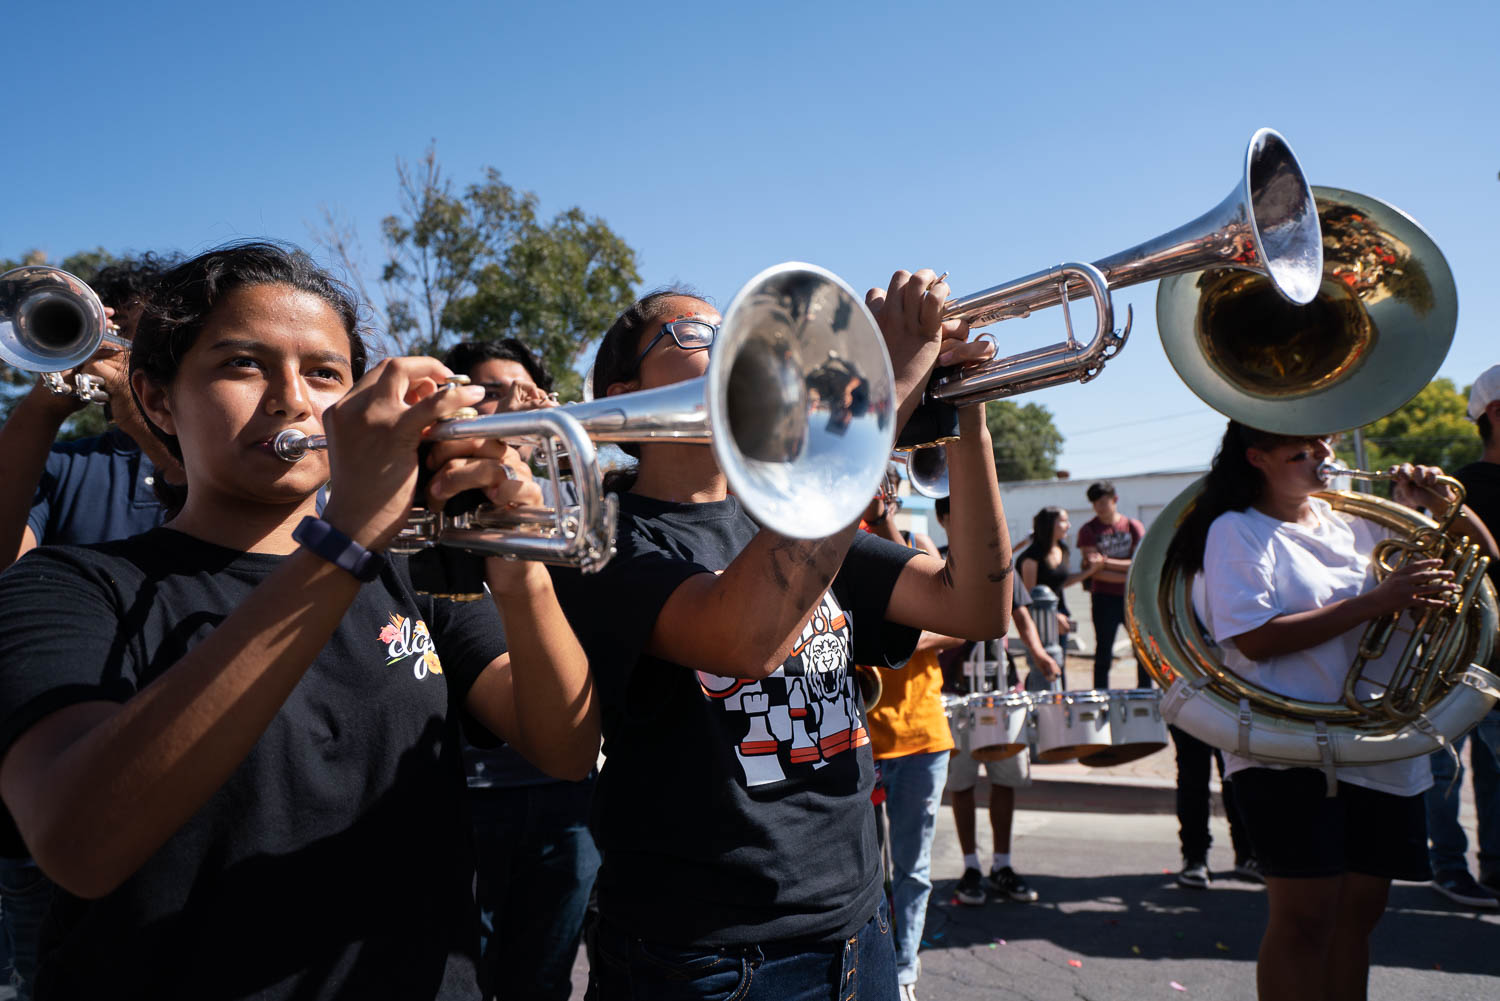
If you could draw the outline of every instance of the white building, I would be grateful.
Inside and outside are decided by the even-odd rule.
[[[1072,527],[1068,541],[1076,555],[1076,531],[1095,514],[1086,497],[1087,488],[1096,480],[1109,479],[1116,488],[1119,511],[1140,521],[1149,529],[1156,516],[1180,493],[1205,473],[1207,469],[1189,469],[1113,477],[1101,476],[1007,482],[1000,485],[1012,546],[1018,551],[1030,535],[1035,514],[1044,507],[1055,506],[1067,510]],[[933,500],[917,495],[903,495],[903,509],[897,521],[902,528],[926,532],[942,545],[945,538],[932,513]]]

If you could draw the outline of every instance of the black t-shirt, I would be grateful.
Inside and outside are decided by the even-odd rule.
[[[1466,493],[1465,502],[1496,538],[1500,540],[1500,464],[1483,461],[1477,461],[1462,468],[1452,475],[1464,486]],[[1488,573],[1493,584],[1500,589],[1500,562],[1492,561],[1489,566]]]
[[[472,866],[458,730],[460,703],[483,667],[505,650],[500,618],[492,602],[455,603],[415,596],[402,559],[362,589],[332,636],[247,757],[221,788],[126,883],[100,900],[83,900],[59,891],[43,932],[37,998],[272,999],[476,997]],[[127,701],[200,642],[288,557],[239,553],[161,527],[131,539],[92,546],[37,548],[0,576],[0,665],[0,755],[37,720],[65,706],[91,700]]]
[[[670,594],[690,576],[724,570],[759,531],[734,498],[706,504],[677,504],[622,494],[616,555],[599,574],[554,571],[559,598],[587,652],[601,699],[605,761],[594,796],[595,828],[604,861],[596,883],[603,915],[647,940],[684,946],[745,944],[789,940],[826,941],[846,937],[874,915],[883,888],[872,811],[873,763],[853,663],[902,666],[914,650],[919,631],[883,621],[895,580],[916,551],[857,532],[842,569],[783,666],[764,681],[723,678],[651,657],[643,652],[660,611]]]

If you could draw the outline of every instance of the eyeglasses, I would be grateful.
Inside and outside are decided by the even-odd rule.
[[[720,327],[701,320],[683,319],[664,323],[658,333],[648,344],[635,360],[633,368],[638,367],[643,359],[663,336],[670,335],[679,348],[689,351],[706,349],[711,346]]]

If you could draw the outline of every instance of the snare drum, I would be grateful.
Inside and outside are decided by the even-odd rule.
[[[975,760],[985,762],[1000,761],[1026,750],[1033,739],[1031,699],[1025,692],[994,692],[972,696],[969,703],[972,729],[969,738],[970,753]]]
[[[1128,690],[1112,690],[1108,691],[1111,747],[1087,754],[1080,759],[1083,764],[1093,766],[1107,766],[1120,764],[1141,758],[1165,747],[1168,741],[1168,731],[1161,714],[1161,692],[1153,688]]]
[[[1044,762],[1061,762],[1109,749],[1112,744],[1110,732],[1109,693],[1102,691],[1079,691],[1055,693],[1033,693],[1032,698],[1035,705],[1037,748],[1036,760]]]

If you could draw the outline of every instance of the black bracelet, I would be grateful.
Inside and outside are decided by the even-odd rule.
[[[312,516],[306,516],[293,531],[292,537],[305,549],[346,571],[362,582],[370,582],[378,577],[386,565],[386,560],[381,554],[370,551],[322,519]]]

